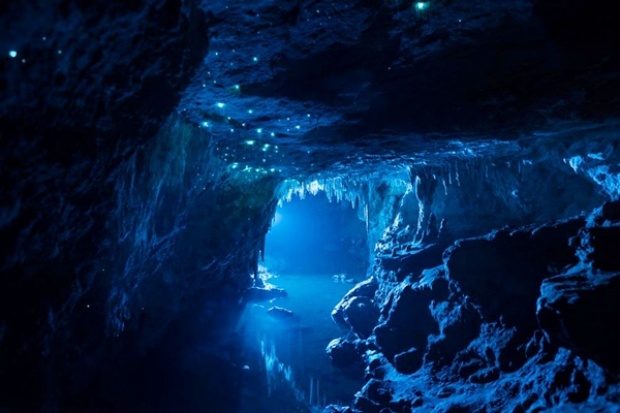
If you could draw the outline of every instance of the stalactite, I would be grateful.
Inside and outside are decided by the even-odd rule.
[[[424,241],[424,234],[428,226],[429,220],[431,216],[431,212],[434,193],[438,183],[434,176],[427,178],[421,178],[418,174],[413,179],[416,198],[418,199],[418,203],[419,209],[416,233],[414,237],[415,241],[420,242]]]

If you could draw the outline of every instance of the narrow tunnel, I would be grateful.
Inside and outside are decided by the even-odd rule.
[[[330,317],[332,310],[352,286],[366,278],[368,254],[364,221],[350,203],[331,200],[322,191],[315,194],[281,201],[266,237],[264,259],[259,266],[259,280],[250,291],[247,305],[238,323],[238,333],[244,337],[244,345],[249,353],[254,353],[254,368],[261,371],[251,388],[262,388],[262,392],[249,392],[247,404],[238,411],[268,411],[270,406],[299,406],[284,408],[293,411],[318,411],[330,404],[350,403],[354,392],[363,384],[354,371],[342,371],[334,367],[324,353],[327,343],[346,332],[338,327]]]
[[[137,0],[118,2],[71,0],[21,0],[0,3],[0,412],[14,413],[387,413],[620,412],[620,341],[615,334],[620,307],[620,35],[611,5],[575,0],[422,1],[382,0],[311,1]]]

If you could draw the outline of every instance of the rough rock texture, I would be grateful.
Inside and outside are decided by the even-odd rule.
[[[620,356],[617,350],[620,346],[620,342],[617,336],[609,333],[617,321],[617,317],[620,312],[620,273],[592,275],[584,271],[579,273],[555,276],[544,281],[541,288],[541,296],[538,301],[537,316],[541,327],[548,336],[552,343],[566,347],[585,358],[592,359],[600,365],[615,372],[620,372]]]
[[[463,293],[471,297],[475,297],[484,319],[495,320],[501,318],[506,324],[526,329],[523,333],[528,336],[536,326],[534,311],[539,293],[538,288],[542,279],[560,272],[568,266],[576,264],[578,260],[573,249],[569,246],[567,240],[576,234],[585,223],[584,219],[574,219],[547,225],[538,228],[522,229],[513,231],[509,229],[499,230],[481,238],[459,241],[445,251],[444,259],[449,278],[457,282]]]
[[[373,299],[378,286],[377,282],[373,277],[359,283],[349,291],[333,309],[331,315],[332,319],[343,329],[350,330],[362,338],[366,338],[370,335],[378,317],[378,312],[375,303]]]
[[[619,345],[614,330],[619,315],[620,289],[618,267],[604,267],[612,271],[602,271],[601,260],[592,260],[591,230],[614,227],[618,221],[617,202],[606,204],[585,218],[576,218],[537,227],[498,230],[484,237],[458,241],[444,252],[444,266],[424,270],[421,275],[408,276],[400,283],[390,283],[382,272],[400,272],[400,268],[386,268],[380,264],[375,265],[375,278],[393,286],[383,302],[380,321],[368,341],[376,346],[365,353],[367,383],[357,395],[353,405],[354,410],[365,413],[428,411],[502,412],[507,411],[540,411],[548,409],[582,409],[586,411],[618,411],[620,388],[619,364],[617,352]]]
[[[219,343],[243,308],[240,300],[258,272],[257,266],[279,193],[287,179],[309,184],[337,177],[349,201],[360,202],[373,248],[388,226],[398,229],[397,242],[412,242],[419,215],[411,178],[419,176],[429,185],[422,201],[429,221],[431,211],[439,223],[447,217],[448,241],[504,226],[564,219],[603,202],[599,190],[613,200],[620,196],[619,142],[620,32],[610,5],[577,0],[464,0],[411,3],[399,0],[293,1],[145,0],[109,1],[61,0],[9,0],[0,2],[0,366],[0,411],[191,411],[197,404],[230,412],[232,392],[218,391],[218,398],[194,402],[193,373],[202,381],[235,389],[233,374],[220,381],[220,371],[234,371],[233,361],[220,356]],[[546,276],[561,272],[568,263],[551,230],[549,241],[556,259],[547,263],[525,251],[512,260],[508,250],[531,242],[544,247],[536,234],[501,232],[486,239],[464,241],[434,280],[441,295],[415,278],[421,270],[381,272],[376,304],[398,284],[403,298],[384,305],[381,323],[401,323],[406,304],[421,310],[424,329],[438,336],[426,341],[418,333],[383,330],[383,345],[395,355],[427,350],[423,372],[437,353],[446,364],[466,344],[449,337],[467,337],[465,325],[487,325],[488,337],[508,337],[515,328],[518,347],[535,326],[533,313],[524,313],[537,298],[532,289]],[[588,225],[577,240],[580,260],[596,271],[615,271],[617,261],[610,243],[618,234],[616,226]],[[198,343],[210,348],[213,370],[184,372],[178,358]],[[596,369],[580,358],[559,391],[531,402],[551,407],[564,389],[583,382],[576,370],[591,378]],[[489,380],[497,375],[489,356],[476,346],[470,365],[484,365],[476,380]],[[479,271],[458,256],[460,250],[475,254],[479,247]],[[390,409],[399,411],[426,401],[393,399]],[[387,397],[382,384],[365,395],[371,406],[373,396]],[[402,356],[401,368],[414,369],[413,356]],[[533,277],[519,271],[533,258]],[[481,289],[469,282],[465,270],[487,287]],[[402,335],[409,345],[401,346],[388,339]],[[493,244],[507,264],[499,269]],[[587,358],[591,350],[575,344],[575,350]],[[502,271],[512,288],[497,283]],[[152,379],[166,375],[175,386]],[[365,316],[362,324],[361,335],[369,333]],[[607,406],[593,396],[587,402]],[[523,311],[515,302],[524,298]]]

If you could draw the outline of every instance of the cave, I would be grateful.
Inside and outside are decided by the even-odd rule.
[[[8,0],[0,3],[0,255],[0,412],[393,413],[428,412],[620,412],[620,254],[620,28],[610,3],[575,0],[344,0],[269,0],[230,2],[222,0]]]

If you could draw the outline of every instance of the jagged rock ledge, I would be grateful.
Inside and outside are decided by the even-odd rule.
[[[414,251],[394,265],[394,259],[380,260],[374,267],[372,280],[356,286],[333,311],[343,325],[343,316],[356,294],[367,297],[368,302],[375,306],[378,314],[372,334],[366,336],[369,320],[362,328],[350,323],[350,335],[333,342],[332,353],[336,350],[338,365],[361,363],[366,365],[366,383],[356,396],[352,407],[329,406],[323,411],[331,413],[484,412],[591,411],[620,412],[620,358],[617,353],[620,343],[613,333],[620,310],[620,265],[613,251],[596,247],[603,237],[608,245],[619,245],[620,202],[608,202],[587,217],[578,217],[538,226],[497,230],[485,236],[457,241],[445,251],[441,265],[421,270]],[[368,286],[373,284],[375,295],[368,298]],[[429,260],[426,254],[420,254],[418,260]]]

